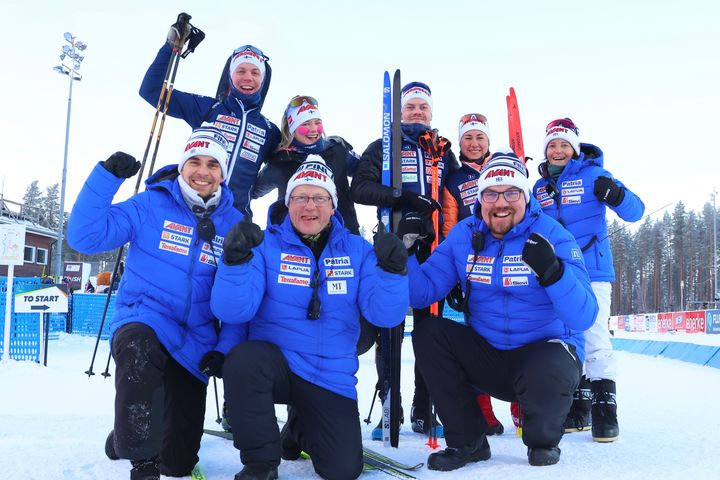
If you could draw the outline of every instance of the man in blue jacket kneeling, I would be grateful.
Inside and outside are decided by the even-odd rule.
[[[216,349],[221,352],[230,351],[222,368],[229,419],[244,468],[235,476],[235,480],[276,479],[280,459],[296,460],[303,450],[310,455],[316,472],[324,479],[353,479],[359,476],[363,468],[362,446],[355,377],[359,365],[356,346],[360,332],[359,313],[376,326],[391,327],[403,322],[409,303],[408,282],[406,272],[407,252],[399,238],[379,228],[372,246],[362,237],[349,233],[337,211],[337,195],[332,173],[319,155],[310,155],[288,182],[285,198],[271,207],[266,232],[251,222],[241,222],[232,228],[225,241],[225,250],[212,293],[211,308],[223,324],[223,330],[248,323],[248,342],[228,344],[223,335]],[[274,403],[289,404],[289,417],[281,436],[275,414]]]
[[[187,141],[179,164],[163,167],[146,181],[147,190],[117,204],[111,202],[124,180],[138,173],[141,164],[126,153],[118,152],[97,164],[79,194],[68,223],[68,243],[85,254],[111,250],[129,242],[128,254],[116,299],[115,314],[110,323],[112,353],[116,364],[115,381],[116,391],[114,428],[106,441],[106,453],[111,459],[124,458],[132,461],[131,480],[158,480],[161,474],[174,477],[189,476],[198,460],[205,410],[208,354],[218,342],[216,321],[210,310],[210,291],[222,250],[223,237],[242,216],[233,206],[233,198],[224,181],[227,175],[227,142],[219,130],[201,127]]]
[[[538,466],[558,463],[560,455],[559,442],[563,433],[563,425],[581,374],[584,351],[583,331],[592,325],[598,309],[580,249],[572,235],[557,222],[542,212],[530,189],[524,164],[512,153],[497,152],[482,169],[478,181],[478,204],[473,215],[460,222],[422,266],[411,255],[408,265],[411,289],[410,298],[412,307],[421,308],[441,299],[459,282],[463,285],[465,325],[444,319],[424,322],[413,333],[416,361],[426,381],[444,427],[448,449],[430,455],[427,468],[445,471],[490,458],[490,448],[485,435],[487,424],[475,399],[475,387],[507,402],[518,401],[523,412],[523,442],[527,445],[529,464]],[[405,246],[412,249],[418,235],[424,235],[426,222],[407,213],[399,227]]]

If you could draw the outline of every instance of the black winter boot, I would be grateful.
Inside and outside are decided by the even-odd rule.
[[[528,460],[530,465],[535,466],[547,466],[557,464],[559,461],[561,451],[559,447],[544,448],[540,447],[528,447]]]
[[[242,470],[235,475],[234,480],[274,480],[278,479],[278,474],[277,467],[264,463],[247,463]]]
[[[116,452],[114,444],[114,430],[111,430],[106,439],[105,446],[105,453],[108,458],[112,460],[118,460],[119,458]]]
[[[490,446],[484,434],[473,442],[460,448],[449,447],[439,452],[433,453],[429,455],[427,463],[427,468],[431,470],[446,471],[454,470],[462,467],[469,463],[488,460],[491,456]]]
[[[591,382],[592,398],[592,435],[594,441],[604,443],[616,441],[619,435],[619,429],[617,417],[616,392],[616,383],[612,380],[603,379]]]
[[[590,383],[585,376],[582,376],[578,387],[573,395],[573,401],[564,425],[565,433],[579,432],[588,430],[591,424],[591,408],[592,402],[591,387]]]
[[[159,465],[159,457],[153,457],[153,458],[141,460],[135,460],[131,461],[132,466],[130,478],[132,480],[159,480],[160,476]]]

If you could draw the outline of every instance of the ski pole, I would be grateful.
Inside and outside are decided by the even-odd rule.
[[[378,389],[376,385],[371,403],[369,412],[367,418],[363,420],[368,426],[371,422],[371,416],[373,409],[375,400],[376,400],[379,388]]]
[[[107,360],[105,370],[100,374],[105,378],[106,378],[112,375],[109,372],[109,367],[111,359],[112,353],[112,351],[111,350],[108,354],[108,358]]]
[[[217,385],[216,378],[217,377],[213,377],[214,392],[215,396],[216,410],[217,414],[216,423],[221,424],[222,422],[222,418],[220,414]]]

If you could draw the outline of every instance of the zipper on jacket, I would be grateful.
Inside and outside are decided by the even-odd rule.
[[[228,186],[230,184],[230,180],[232,176],[239,151],[242,149],[242,144],[245,137],[245,129],[247,120],[247,116],[249,112],[245,110],[244,105],[236,99],[235,100],[241,108],[242,112],[242,118],[238,138],[235,144],[231,160],[228,166],[228,176],[225,180]],[[251,111],[255,109],[251,109]]]

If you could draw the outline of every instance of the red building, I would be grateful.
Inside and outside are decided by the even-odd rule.
[[[54,269],[52,265],[53,253],[57,238],[57,232],[43,226],[39,222],[39,215],[25,211],[22,204],[10,201],[0,196],[0,224],[15,224],[24,225],[26,230],[25,240],[24,265],[14,267],[14,277],[32,277],[52,274]],[[0,264],[0,276],[7,276],[8,267]]]

